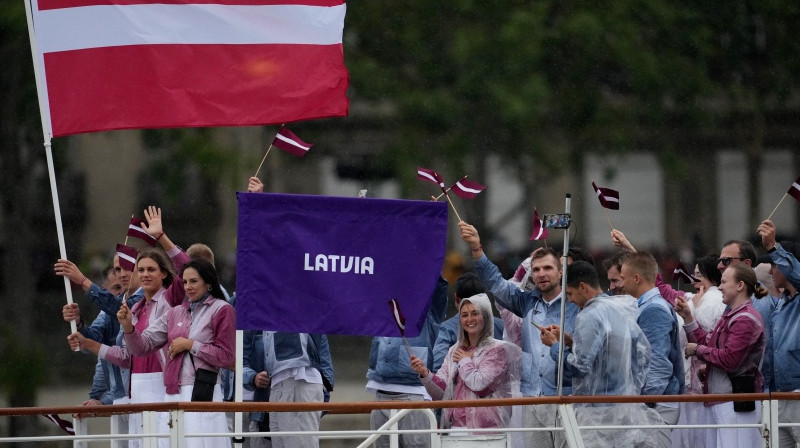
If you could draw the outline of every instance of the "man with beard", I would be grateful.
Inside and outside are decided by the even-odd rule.
[[[485,288],[494,295],[496,301],[513,313],[523,318],[522,325],[523,372],[521,380],[521,391],[524,396],[553,396],[557,394],[557,363],[550,356],[549,348],[540,339],[541,329],[554,324],[560,325],[562,293],[560,283],[562,272],[561,262],[553,249],[541,248],[533,252],[531,259],[531,274],[536,288],[530,291],[523,291],[504,279],[498,269],[484,254],[479,235],[475,227],[462,221],[459,225],[461,237],[469,245],[478,275]],[[533,428],[553,427],[556,423],[556,405],[551,405],[526,406],[523,415],[523,426]],[[554,437],[560,440],[564,436],[559,432],[545,431],[525,432],[525,446],[554,447]],[[573,333],[575,317],[578,312],[577,306],[567,302],[564,328],[567,333]],[[562,390],[564,395],[571,395],[571,377],[564,372]]]

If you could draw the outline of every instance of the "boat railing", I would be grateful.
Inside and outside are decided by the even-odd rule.
[[[361,440],[359,447],[365,447],[381,436],[390,435],[390,445],[396,448],[398,435],[408,433],[431,434],[432,448],[441,448],[442,438],[452,430],[439,429],[432,409],[439,408],[529,405],[551,404],[557,405],[561,425],[548,428],[508,428],[468,429],[472,436],[533,431],[561,431],[569,448],[584,448],[581,432],[599,430],[659,429],[664,425],[616,425],[593,426],[579,425],[575,416],[575,406],[603,404],[632,403],[762,401],[761,420],[758,424],[723,425],[717,424],[701,424],[669,425],[670,429],[729,428],[759,428],[766,448],[778,448],[778,430],[783,427],[800,426],[800,422],[780,422],[778,401],[800,399],[800,393],[757,393],[753,394],[727,394],[648,396],[566,396],[440,401],[399,402],[395,401],[285,403],[263,402],[173,402],[103,406],[81,406],[0,408],[0,417],[13,417],[55,414],[72,416],[76,435],[11,437],[0,437],[0,443],[72,441],[75,448],[85,448],[90,441],[111,441],[114,447],[119,440],[142,439],[142,448],[156,448],[158,439],[169,438],[172,448],[183,448],[188,437],[232,437],[235,443],[248,437],[317,435],[321,439],[342,439]],[[270,432],[189,433],[184,430],[184,416],[186,412],[285,412],[324,411],[330,414],[367,414],[376,409],[390,409],[394,415],[378,430],[357,429],[320,431]],[[424,411],[431,426],[427,429],[401,431],[397,427],[397,421],[410,411]],[[142,413],[143,429],[141,434],[121,434],[113,429],[118,423],[118,415]],[[87,421],[95,417],[111,417],[111,426],[108,433],[89,434]],[[170,413],[169,432],[158,432],[156,423],[158,413]]]

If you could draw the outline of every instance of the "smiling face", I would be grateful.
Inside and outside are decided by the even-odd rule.
[[[145,293],[146,297],[151,297],[162,288],[164,279],[167,277],[167,273],[162,271],[156,261],[150,258],[141,258],[137,264],[137,272],[139,281]]]
[[[192,268],[186,268],[183,273],[183,283],[186,294],[190,301],[194,302],[202,298],[209,290],[209,286],[201,277],[196,269]]]
[[[485,323],[484,322],[483,314],[481,312],[475,305],[466,301],[460,309],[460,319],[461,327],[468,337],[471,345],[474,345],[483,333]]]
[[[552,255],[547,255],[543,257],[533,259],[531,263],[531,276],[536,286],[542,293],[543,297],[549,300],[555,297],[560,290],[560,286],[559,281],[561,277],[561,272],[558,268],[558,261],[556,257]]]
[[[620,295],[624,294],[622,279],[620,271],[617,266],[610,266],[607,272],[607,276],[609,283],[609,289],[613,295]]]
[[[722,275],[721,282],[719,288],[722,293],[723,299],[723,304],[730,305],[736,301],[737,297],[741,294],[744,289],[744,282],[735,280],[735,271],[732,269],[726,269]]]

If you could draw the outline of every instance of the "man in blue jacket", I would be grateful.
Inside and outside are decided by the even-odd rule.
[[[376,337],[372,340],[367,377],[367,392],[374,393],[377,401],[430,401],[431,398],[420,381],[419,376],[411,367],[409,349],[401,337]],[[440,276],[432,295],[429,310],[419,336],[407,339],[408,345],[415,356],[426,361],[426,365],[430,370],[433,366],[433,347],[436,340],[439,328],[446,314],[448,282]],[[422,412],[412,412],[398,422],[399,430],[430,429],[428,421]],[[400,448],[428,448],[431,444],[431,436],[427,434],[405,434],[400,436]],[[373,410],[370,419],[371,429],[379,429],[390,417],[390,410]],[[386,435],[378,439],[375,444],[376,448],[389,448],[389,439]]]
[[[256,392],[253,401],[290,402],[323,402],[325,390],[332,391],[334,382],[333,369],[327,337],[323,335],[303,333],[290,333],[270,331],[247,331],[244,338],[243,351],[243,387]],[[269,431],[319,431],[321,412],[274,412],[269,415]],[[278,437],[272,436],[272,448],[317,448],[319,444],[318,436],[300,436]],[[263,421],[264,415],[252,415],[253,421]]]

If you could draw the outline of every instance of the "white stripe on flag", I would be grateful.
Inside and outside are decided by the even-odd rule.
[[[310,148],[310,146],[304,146],[299,144],[298,142],[279,133],[277,135],[276,133],[276,138],[283,141],[288,143],[293,146],[303,150],[307,152]]]
[[[37,29],[48,30],[37,34],[39,50],[44,53],[116,46],[160,44],[297,44],[326,45],[341,44],[343,26],[332,26],[338,23],[344,24],[346,5],[327,7],[300,5],[255,5],[186,4],[180,5],[146,4],[142,5],[101,5],[36,11],[34,20]]]
[[[615,197],[604,196],[604,199],[609,202],[612,202],[619,203],[619,199]]]
[[[136,259],[124,253],[118,251],[117,254],[119,257],[130,262],[131,263],[135,265],[136,263]]]
[[[439,184],[438,180],[433,176],[430,174],[426,172],[420,171],[418,169],[418,175],[424,177],[434,183]]]
[[[458,181],[457,184],[461,190],[471,193],[477,194],[481,193],[482,190],[479,190],[467,187],[460,183],[462,182]]]
[[[796,183],[798,182],[793,182],[791,188],[796,190],[800,192],[800,184]]]

